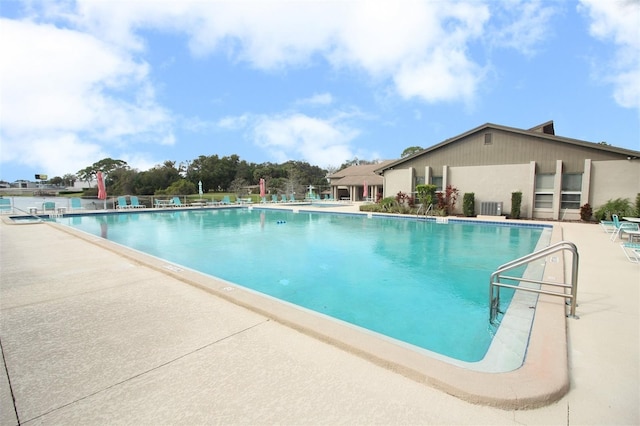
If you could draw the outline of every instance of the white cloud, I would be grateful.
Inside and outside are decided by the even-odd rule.
[[[436,50],[428,60],[408,65],[400,70],[395,77],[395,82],[399,92],[403,97],[408,98],[418,96],[427,101],[432,102],[460,99],[471,99],[474,95],[479,82],[482,78],[483,71],[469,60],[463,52],[450,51],[446,52]]]
[[[333,96],[329,93],[323,93],[319,94],[315,94],[308,98],[302,99],[297,101],[296,104],[301,105],[322,106],[331,105],[334,101]]]
[[[80,140],[72,133],[66,132],[51,132],[44,135],[31,135],[20,139],[20,143],[7,143],[5,138],[2,142],[2,161],[17,163],[36,169],[52,177],[57,176],[62,176],[68,173],[74,173],[98,160],[108,156],[100,145]]]
[[[358,135],[358,131],[346,125],[297,113],[287,114],[289,115],[261,117],[257,120],[252,130],[253,139],[256,145],[262,148],[268,156],[279,162],[295,159],[300,159],[314,164],[331,165],[338,165],[354,156],[349,144]]]
[[[0,78],[2,121],[1,135],[3,148],[0,161],[31,165],[35,161],[45,170],[56,170],[65,165],[64,173],[73,172],[97,161],[96,155],[108,155],[114,145],[133,143],[132,136],[142,142],[172,143],[171,120],[166,111],[155,103],[153,90],[147,80],[148,66],[144,63],[135,62],[126,53],[87,34],[46,24],[37,24],[27,21],[0,19],[0,37],[2,41],[3,59],[0,63]],[[64,156],[55,154],[63,151]]]
[[[417,97],[429,102],[469,100],[476,89],[457,90],[459,78],[465,87],[480,84],[480,78],[471,80],[467,77],[480,68],[467,54],[467,44],[482,36],[482,30],[489,18],[489,7],[477,2],[437,2],[412,0],[395,2],[376,0],[342,2],[301,0],[297,1],[267,1],[163,2],[149,1],[127,2],[97,2],[89,0],[78,0],[76,11],[70,10],[67,15],[72,14],[75,24],[105,39],[129,49],[144,49],[144,42],[135,33],[141,29],[153,28],[187,34],[191,51],[196,55],[207,55],[215,51],[223,51],[233,60],[245,62],[258,69],[271,70],[291,66],[306,66],[319,57],[338,68],[362,70],[375,81],[402,82],[402,87],[397,87],[399,94],[406,98]],[[424,84],[425,79],[446,84],[436,95]]]
[[[640,3],[636,0],[599,1],[595,0],[581,0],[582,10],[588,13],[591,23],[589,30],[591,35],[603,41],[611,41],[616,47],[613,60],[603,65],[597,72],[603,75],[604,80],[614,84],[614,97],[617,103],[624,107],[631,108],[640,108]]]
[[[251,117],[249,114],[244,114],[240,116],[227,116],[222,118],[217,122],[217,126],[223,129],[228,130],[233,130],[242,129],[246,127]]]
[[[534,55],[540,44],[549,37],[552,32],[550,22],[553,17],[560,13],[561,4],[556,4],[552,2],[544,2],[540,0],[527,1],[523,0],[504,0],[492,3],[492,17],[488,37],[491,44],[498,47],[506,47],[518,50],[524,54],[530,56]]]

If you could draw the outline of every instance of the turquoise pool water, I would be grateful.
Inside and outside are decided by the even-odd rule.
[[[533,251],[541,236],[543,228],[536,226],[521,227],[466,223],[460,221],[438,224],[432,221],[352,215],[255,209],[208,209],[160,212],[140,212],[63,217],[56,221],[135,249],[269,295],[440,354],[464,361],[473,362],[481,360],[487,351],[495,331],[488,323],[488,283],[490,274],[501,264]]]

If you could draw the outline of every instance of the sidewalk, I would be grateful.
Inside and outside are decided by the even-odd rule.
[[[640,266],[629,263],[621,251],[596,225],[562,223],[565,239],[576,243],[580,251],[578,320],[568,320],[571,378],[571,392],[556,404],[536,410],[512,411],[473,405],[416,382],[238,306],[104,248],[47,225],[0,225],[0,336],[5,366],[0,375],[0,421],[1,425],[32,424],[469,424],[536,425],[639,424],[639,307]]]

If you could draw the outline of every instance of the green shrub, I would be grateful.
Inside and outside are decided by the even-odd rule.
[[[436,185],[416,185],[416,197],[419,203],[427,207],[434,204],[436,201],[436,189],[437,189]]]
[[[517,191],[519,192],[514,192],[512,193],[511,202],[511,212],[510,217],[514,219],[519,219],[521,214],[522,192]]]
[[[360,205],[359,210],[363,212],[381,212],[381,207],[379,203],[367,203],[369,204],[364,204]]]
[[[386,197],[381,200],[380,203],[381,210],[385,212],[391,212],[398,204],[395,198],[393,197]]]
[[[640,217],[640,193],[638,193],[636,197],[635,204],[635,217]]]
[[[474,193],[464,193],[463,198],[463,212],[464,216],[470,217],[475,215],[475,197]]]
[[[601,206],[596,210],[594,214],[595,218],[599,221],[604,220],[611,220],[613,214],[617,214],[619,217],[626,216],[631,216],[635,213],[633,208],[630,203],[629,199],[617,198],[618,199],[608,200],[605,204]]]

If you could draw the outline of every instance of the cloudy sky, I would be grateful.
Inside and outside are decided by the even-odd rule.
[[[370,160],[398,158],[404,149],[413,145],[425,148],[488,122],[525,129],[553,119],[557,135],[640,150],[640,0],[521,1],[517,0],[459,1],[298,0],[278,1],[101,0],[0,1],[0,180],[32,179],[36,172],[56,176],[75,172],[105,157],[126,161],[132,167],[143,171],[165,161],[187,162],[201,155],[238,155],[244,160],[257,163],[299,160],[323,167],[336,166],[355,158]]]

